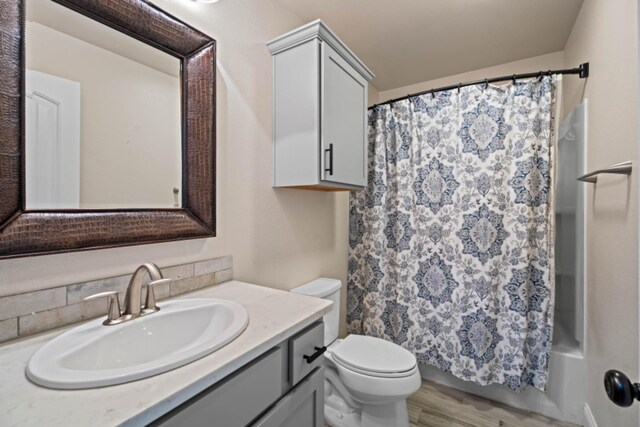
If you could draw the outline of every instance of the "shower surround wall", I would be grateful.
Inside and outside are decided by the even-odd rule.
[[[516,407],[540,413],[554,418],[581,424],[583,419],[582,409],[585,399],[584,393],[586,386],[585,374],[586,364],[583,354],[573,346],[568,350],[557,345],[558,338],[554,336],[554,344],[551,350],[547,388],[546,394],[530,387],[518,393],[499,385],[482,386],[461,380],[432,366],[421,364],[420,371],[424,378]],[[390,90],[380,92],[378,102],[433,88],[457,83],[463,81],[481,80],[487,77],[530,72],[534,70],[560,69],[576,65],[568,62],[565,67],[564,52],[556,52],[549,54],[447,77]],[[567,298],[560,302],[560,309],[567,306]],[[568,77],[565,81],[572,79],[577,79],[577,77]],[[588,61],[589,57],[582,57],[583,61]],[[563,298],[563,290],[559,297]]]
[[[586,149],[585,145],[586,137],[587,102],[585,101],[576,107],[567,117],[560,126],[558,134],[557,154],[558,162],[561,167],[557,169],[556,207],[556,292],[554,342],[554,348],[560,352],[582,355],[584,339],[584,251],[585,221],[584,221],[586,185],[575,178],[585,174]]]

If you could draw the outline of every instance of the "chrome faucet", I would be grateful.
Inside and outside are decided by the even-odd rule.
[[[108,297],[108,318],[102,323],[105,325],[113,325],[125,322],[132,319],[159,311],[160,309],[156,304],[154,290],[154,286],[163,283],[167,283],[173,279],[164,279],[159,269],[154,263],[145,263],[136,269],[131,278],[126,291],[124,306],[124,310],[120,310],[118,298],[118,293],[114,291],[104,292],[90,296],[84,299],[86,301],[104,297]],[[147,292],[144,307],[141,306],[141,296],[143,279],[148,271],[151,281],[147,286]]]
[[[128,285],[124,303],[124,310],[122,314],[124,316],[138,317],[141,313],[141,299],[142,283],[146,272],[148,272],[152,283],[156,284],[156,282],[163,279],[162,274],[157,266],[152,263],[145,263],[138,267],[133,274]],[[145,304],[144,310],[148,310],[157,311],[158,309],[155,303],[155,298],[153,298],[153,305],[150,307]],[[153,293],[153,284],[147,288],[147,301],[150,293]]]

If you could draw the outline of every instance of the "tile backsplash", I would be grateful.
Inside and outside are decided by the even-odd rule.
[[[130,274],[68,285],[44,290],[0,297],[0,342],[6,341],[42,332],[100,316],[106,316],[107,304],[105,300],[82,301],[84,298],[93,294],[106,291],[118,291],[122,305],[126,289],[133,272]],[[175,279],[170,282],[158,285],[154,288],[156,299],[160,300],[224,282],[232,279],[232,256],[227,256],[202,261],[161,268],[164,277]],[[148,281],[148,275],[145,280],[145,288]],[[146,295],[146,288],[141,295]]]

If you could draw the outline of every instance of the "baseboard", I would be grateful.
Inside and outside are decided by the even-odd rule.
[[[585,403],[584,408],[584,427],[597,427],[597,424],[588,404]]]

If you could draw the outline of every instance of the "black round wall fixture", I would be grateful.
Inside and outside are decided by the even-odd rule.
[[[632,383],[626,375],[617,370],[610,370],[605,373],[604,380],[604,384],[607,395],[612,402],[621,407],[628,407],[632,405],[635,400],[640,400],[640,383]]]

